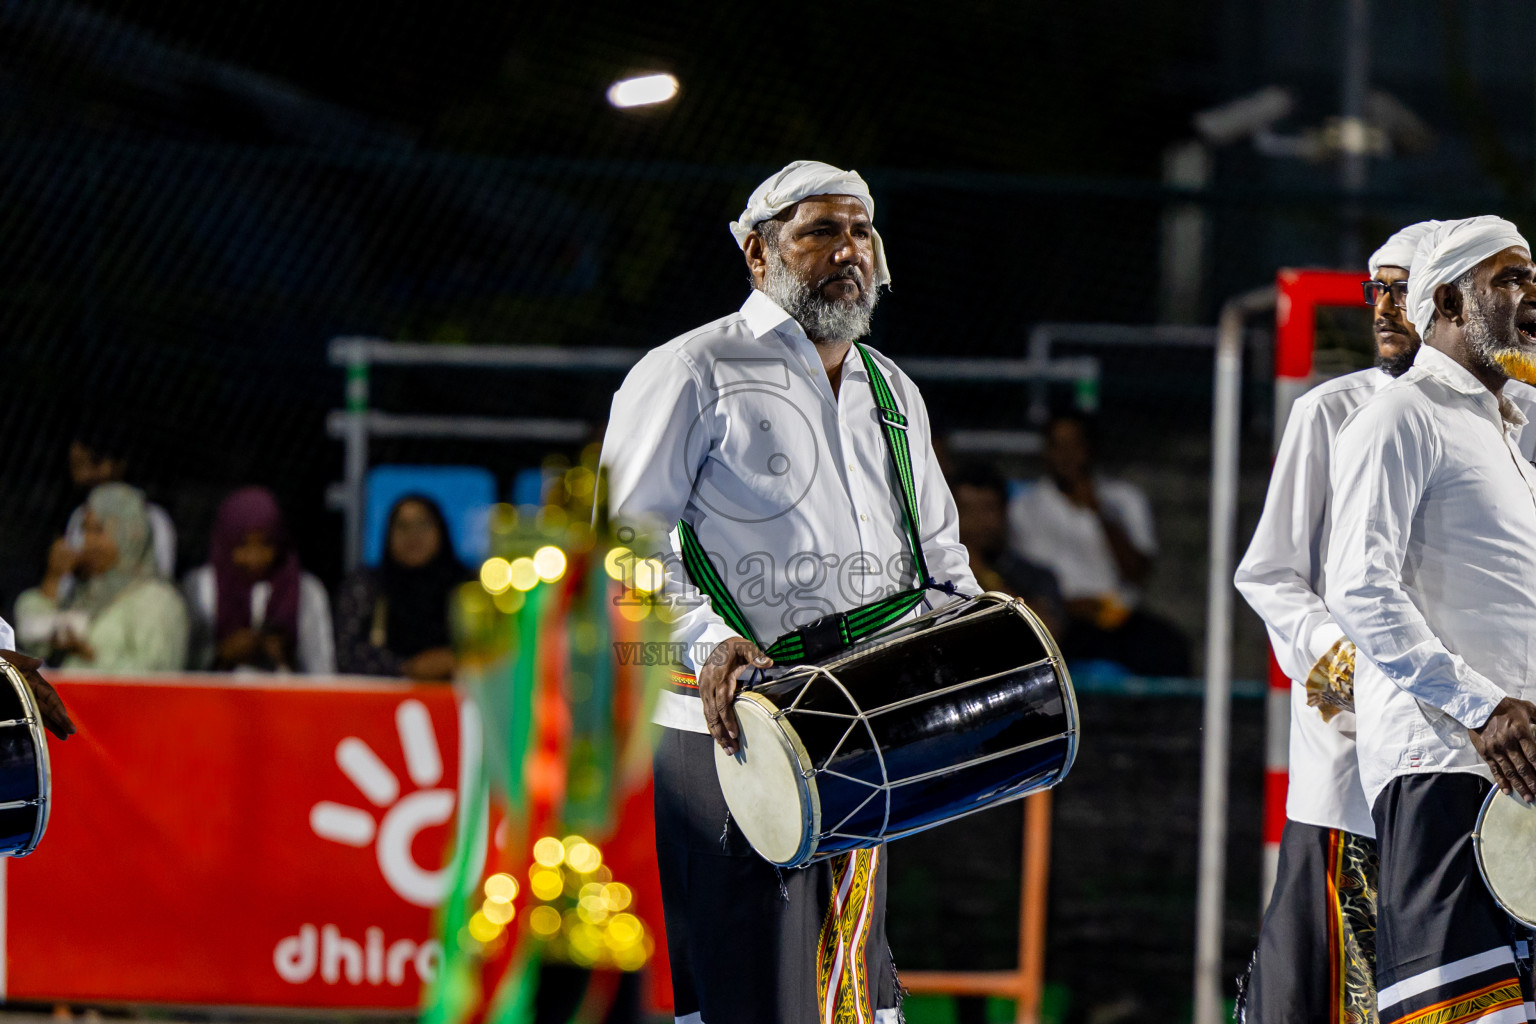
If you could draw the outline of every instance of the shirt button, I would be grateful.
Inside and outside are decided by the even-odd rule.
[[[859,517],[861,521],[867,521],[868,518],[866,514],[861,513]]]
[[[854,464],[850,463],[846,466],[851,473],[855,470]]]

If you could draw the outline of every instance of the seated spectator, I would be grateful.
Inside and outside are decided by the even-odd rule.
[[[283,672],[329,675],[336,672],[333,631],[328,594],[318,579],[304,571],[291,545],[281,509],[271,491],[260,487],[245,487],[230,494],[220,505],[211,538],[209,562],[188,574],[183,584],[192,624],[191,667],[199,670]]]
[[[346,578],[336,600],[339,661],[343,672],[369,675],[398,676],[425,681],[450,681],[456,668],[449,627],[449,600],[455,588],[473,577],[453,555],[449,530],[441,509],[431,498],[408,494],[397,501],[389,514],[384,555],[378,570],[360,569]]]
[[[972,571],[983,590],[1001,592],[1019,598],[1037,614],[1055,637],[1066,629],[1067,619],[1056,579],[1049,570],[1009,550],[1007,485],[1001,474],[989,463],[968,460],[952,468],[946,475],[957,506],[959,535],[968,552]]]
[[[51,556],[44,583],[23,593],[16,602],[17,629],[23,645],[55,665],[124,673],[180,670],[186,661],[188,629],[185,607],[174,587],[160,577],[153,548],[152,529],[142,492],[123,483],[108,483],[93,488],[86,503],[78,554],[68,558]],[[67,594],[60,595],[63,576],[72,571],[77,583]]]
[[[129,466],[128,457],[129,443],[127,433],[118,420],[104,420],[102,426],[83,429],[71,443],[68,458],[70,476],[74,487],[85,493],[103,484],[125,481]],[[159,575],[167,580],[173,578],[176,558],[177,535],[171,517],[158,505],[146,502],[146,512],[150,523],[154,554]],[[63,545],[76,550],[80,549],[86,505],[82,504],[71,514],[65,529]],[[72,584],[67,580],[64,585],[66,590]]]
[[[1057,578],[1070,622],[1061,646],[1068,659],[1105,659],[1140,675],[1186,676],[1191,671],[1188,641],[1172,623],[1138,608],[1141,585],[1148,576],[1157,550],[1149,501],[1139,488],[1128,482],[1102,477],[1094,470],[1095,452],[1090,422],[1083,415],[1056,415],[1047,426],[1044,458],[1048,474],[1012,501],[1009,512],[1011,544],[1015,552],[1048,567]]]

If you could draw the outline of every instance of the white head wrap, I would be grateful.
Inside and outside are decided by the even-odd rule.
[[[1517,247],[1529,252],[1529,244],[1513,223],[1493,215],[1485,215],[1461,220],[1442,222],[1420,239],[1412,260],[1407,300],[1408,315],[1420,337],[1424,337],[1434,314],[1433,292],[1439,285],[1452,283],[1486,259],[1508,248]]]
[[[1374,278],[1382,266],[1392,266],[1411,271],[1415,249],[1419,241],[1427,234],[1444,223],[1436,220],[1427,220],[1406,226],[1387,239],[1370,257],[1368,261],[1369,275]]]
[[[745,208],[737,220],[731,223],[730,230],[739,247],[744,248],[747,237],[758,223],[776,216],[806,198],[818,195],[847,195],[858,199],[865,208],[872,225],[875,217],[874,202],[867,184],[857,172],[842,170],[822,162],[802,160],[792,162],[760,184],[751,195]],[[888,285],[891,280],[880,235],[872,226],[874,286]]]

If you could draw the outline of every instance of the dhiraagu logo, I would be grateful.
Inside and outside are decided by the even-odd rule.
[[[381,873],[392,890],[405,900],[420,907],[437,907],[446,892],[448,868],[427,869],[416,863],[411,848],[416,836],[426,828],[446,824],[454,814],[455,792],[440,786],[445,771],[427,707],[417,700],[406,700],[396,709],[396,725],[412,791],[404,793],[401,781],[364,740],[348,736],[336,746],[336,763],[366,801],[383,812],[380,818],[371,809],[327,801],[317,802],[310,811],[310,827],[321,838],[361,849],[373,845]]]
[[[428,707],[418,700],[406,699],[396,707],[395,726],[407,774],[403,780],[367,741],[355,736],[344,737],[335,748],[335,763],[356,790],[356,802],[318,801],[309,810],[310,829],[321,839],[362,850],[371,848],[384,881],[399,898],[417,907],[434,908],[443,901],[449,885],[449,867],[419,864],[411,849],[423,830],[448,824],[454,815],[458,795],[479,770],[480,722],[476,705],[466,700],[459,705],[460,767],[458,788],[444,786],[445,768]],[[326,984],[406,985],[408,970],[424,983],[433,980],[442,960],[442,947],[436,939],[398,938],[390,942],[381,927],[366,927],[361,938],[346,937],[335,924],[304,923],[277,944],[272,957],[277,973],[291,984],[303,984],[318,976]],[[486,838],[483,834],[470,839],[483,847]]]

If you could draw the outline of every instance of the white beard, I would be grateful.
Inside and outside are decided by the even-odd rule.
[[[822,295],[819,287],[809,286],[790,272],[777,251],[766,253],[766,269],[762,289],[765,295],[791,315],[814,341],[827,342],[853,341],[868,334],[874,308],[878,301],[878,289],[869,290],[862,287],[857,297],[851,300],[829,300]]]

